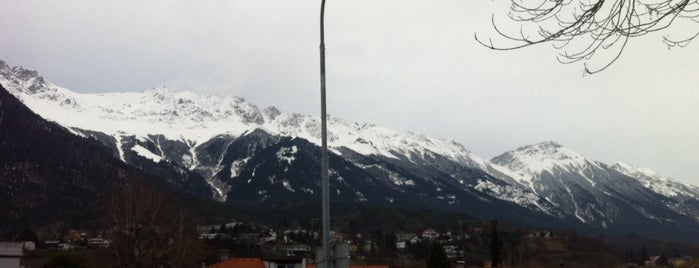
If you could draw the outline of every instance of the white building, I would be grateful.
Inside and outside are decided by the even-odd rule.
[[[24,243],[20,242],[0,242],[0,267],[5,268],[20,268],[20,260],[23,255],[23,251]]]

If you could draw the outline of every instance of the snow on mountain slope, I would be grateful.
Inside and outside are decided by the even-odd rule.
[[[654,192],[664,196],[670,199],[666,204],[674,210],[686,216],[699,220],[699,187],[681,183],[670,178],[664,177],[652,170],[647,168],[642,168],[622,163],[618,163],[610,167],[613,169],[628,176],[632,177],[639,181],[643,186]]]
[[[645,187],[667,197],[687,196],[696,198],[699,197],[699,187],[684,184],[663,176],[652,170],[647,168],[642,168],[623,163],[616,163],[610,168],[637,179]]]
[[[156,88],[140,92],[92,94],[77,93],[45,81],[37,72],[19,67],[10,67],[0,60],[0,82],[29,107],[43,117],[75,130],[83,129],[102,132],[114,136],[134,135],[138,137],[161,134],[170,139],[186,141],[193,149],[215,136],[223,134],[237,136],[258,128],[273,134],[303,138],[320,145],[320,120],[314,117],[282,112],[273,107],[261,109],[237,97],[199,94],[185,91],[177,91],[164,87]],[[328,146],[336,153],[340,154],[340,148],[345,147],[364,155],[380,155],[392,158],[422,156],[432,153],[442,155],[454,161],[478,168],[485,168],[485,162],[454,141],[433,138],[410,132],[401,132],[367,124],[349,123],[337,118],[328,117]],[[189,168],[197,166],[193,160]]]
[[[616,232],[674,230],[680,227],[694,230],[699,219],[699,203],[696,187],[677,184],[650,171],[620,164],[611,166],[587,158],[554,142],[546,142],[517,148],[485,162],[458,143],[409,132],[402,132],[368,124],[351,123],[329,116],[328,123],[331,157],[331,178],[337,195],[348,201],[380,204],[388,202],[433,208],[461,209],[495,217],[541,219],[612,229]],[[282,112],[273,107],[259,108],[238,97],[209,95],[176,91],[163,87],[135,93],[80,94],[47,82],[35,71],[8,66],[0,60],[0,83],[37,114],[62,125],[76,134],[93,138],[112,151],[114,157],[162,177],[195,193],[222,201],[248,200],[262,202],[271,198],[306,198],[319,192],[318,184],[308,178],[317,178],[320,137],[320,119],[315,117]]]
[[[587,159],[582,155],[562,146],[555,142],[549,141],[532,145],[520,147],[514,150],[493,158],[490,162],[491,168],[508,176],[518,183],[534,190],[533,181],[544,172],[552,173],[563,171],[577,172],[582,171],[590,167],[600,167],[598,163]],[[593,187],[597,182],[588,179],[589,182]],[[580,174],[587,179],[586,174]]]
[[[505,181],[522,184],[563,211],[585,223],[605,228],[621,228],[629,224],[640,224],[644,221],[649,224],[688,220],[679,214],[695,218],[699,208],[697,201],[698,195],[690,193],[692,188],[670,183],[668,179],[662,178],[649,170],[634,168],[620,164],[613,167],[590,159],[555,142],[543,142],[538,144],[520,147],[493,158],[488,168],[493,175]],[[669,198],[680,193],[687,197],[681,200]]]

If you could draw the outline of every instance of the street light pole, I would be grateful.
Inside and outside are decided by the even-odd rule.
[[[330,253],[330,240],[329,236],[330,224],[329,186],[328,169],[327,129],[326,100],[326,87],[325,64],[324,22],[324,18],[325,0],[321,0],[320,23],[320,72],[321,94],[321,127],[322,145],[321,174],[322,208],[322,259],[319,267],[324,268],[331,268]]]

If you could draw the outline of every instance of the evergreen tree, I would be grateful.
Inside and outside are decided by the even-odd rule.
[[[491,223],[490,249],[492,265],[494,267],[499,267],[502,261],[502,250],[503,246],[498,234],[497,227],[497,220],[493,220]]]
[[[38,247],[40,242],[40,241],[35,231],[31,229],[24,229],[20,234],[15,237],[15,240],[21,242],[26,241],[30,241],[34,242]]]
[[[665,253],[662,253],[659,258],[656,262],[656,265],[661,266],[669,266],[669,262],[667,257]]]
[[[49,255],[47,263],[42,267],[51,268],[80,268],[87,267],[86,261],[84,257],[78,255],[66,253],[60,253],[54,254]]]
[[[644,264],[645,261],[649,259],[649,257],[645,246],[643,246],[640,253],[639,258],[639,262],[640,264]]]
[[[427,256],[426,265],[427,268],[449,268],[449,263],[447,258],[446,253],[443,247],[437,243],[432,243]]]

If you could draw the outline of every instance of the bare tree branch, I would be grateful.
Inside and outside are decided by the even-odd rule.
[[[200,243],[192,221],[185,211],[178,206],[174,200],[146,183],[135,183],[126,185],[110,194],[108,205],[106,223],[108,227],[107,236],[112,240],[111,251],[114,265],[118,267],[197,267],[198,249]]]
[[[512,50],[543,43],[551,42],[556,49],[561,51],[557,57],[558,61],[562,63],[584,62],[585,72],[591,74],[604,70],[617,60],[628,43],[629,39],[668,28],[678,19],[699,23],[699,0],[511,0],[509,11],[505,15],[519,27],[517,37],[503,27],[509,26],[496,23],[494,14],[491,19],[491,24],[498,35],[516,43],[512,45],[498,46],[489,38],[487,43],[475,35],[476,42],[493,50]],[[590,67],[589,61],[601,50],[614,50],[610,57],[600,66]],[[663,41],[670,47],[684,47],[699,35],[698,33],[688,39],[673,40],[666,36]]]
[[[678,47],[685,47],[694,39],[698,36],[699,36],[699,33],[698,33],[694,35],[693,36],[686,39],[680,40],[671,40],[668,36],[664,36],[663,38],[663,42],[669,47],[667,48]]]

